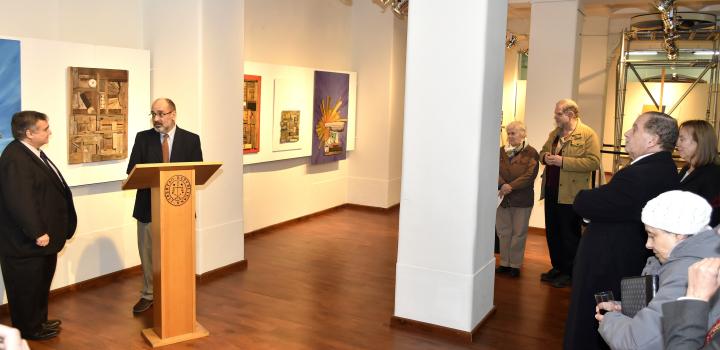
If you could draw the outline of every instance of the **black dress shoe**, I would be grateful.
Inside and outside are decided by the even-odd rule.
[[[510,271],[508,273],[509,276],[515,278],[519,277],[520,273],[520,269],[518,268],[510,268]]]
[[[542,273],[541,276],[541,281],[544,282],[550,282],[550,283],[554,282],[557,277],[561,274],[560,270],[558,270],[554,268],[553,268],[546,272],[547,273]]]
[[[153,300],[149,300],[144,298],[140,298],[140,300],[134,305],[133,309],[133,313],[141,313],[147,310],[152,306],[153,302]]]
[[[512,268],[505,266],[500,266],[496,268],[496,274],[506,274],[511,272]]]
[[[551,283],[552,287],[559,288],[563,288],[571,286],[572,282],[570,275],[566,275],[562,274],[564,275],[560,275]]]
[[[62,321],[58,319],[51,319],[44,322],[43,321],[42,327],[46,329],[51,329],[55,330],[59,329],[61,324],[62,324]]]
[[[48,329],[44,328],[39,331],[31,334],[23,334],[22,337],[28,340],[45,340],[50,339],[55,337],[59,334],[59,330],[55,329]]]

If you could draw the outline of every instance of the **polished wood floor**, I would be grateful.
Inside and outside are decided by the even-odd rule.
[[[474,343],[465,344],[415,332],[391,328],[389,324],[393,311],[398,218],[398,210],[383,211],[344,207],[273,229],[246,240],[247,270],[228,272],[197,285],[197,320],[211,332],[209,337],[169,346],[162,349],[497,349],[556,349],[560,347],[570,289],[555,289],[539,282],[539,274],[549,268],[544,235],[530,234],[521,278],[496,277],[495,312],[481,329]],[[50,316],[64,320],[60,337],[45,342],[31,342],[32,349],[150,349],[139,332],[151,325],[152,312],[136,317],[130,311],[138,296],[140,275],[122,277],[103,285],[51,297]],[[8,315],[2,312],[0,322],[9,323]]]

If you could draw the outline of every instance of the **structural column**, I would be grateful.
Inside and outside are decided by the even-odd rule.
[[[494,268],[493,242],[497,187],[498,157],[507,1],[456,0],[451,4],[435,1],[417,1],[412,3],[408,20],[406,84],[399,245],[396,277],[395,320],[412,320],[470,333],[493,308]]]
[[[242,145],[242,105],[237,101],[242,101],[243,93],[244,0],[147,0],[144,4],[144,46],[152,52],[151,90],[153,98],[162,97],[172,98],[177,106],[177,123],[179,127],[200,134],[204,161],[223,161],[223,167],[209,182],[210,186],[199,186],[197,200],[196,273],[200,274],[244,260],[243,211],[243,184]],[[173,9],[172,19],[168,19],[168,7]]]
[[[581,16],[578,10],[579,0],[536,0],[532,1],[527,83],[525,114],[525,121],[528,130],[530,143],[539,149],[547,137],[548,132],[554,127],[553,112],[555,102],[563,98],[577,98],[580,49],[580,36]]]
[[[580,54],[580,46],[581,14],[579,10],[580,0],[532,0],[531,15],[525,113],[525,121],[529,143],[539,151],[546,140],[549,132],[556,126],[553,117],[555,103],[562,98],[577,98]],[[529,226],[545,228],[543,203],[539,201],[535,203]],[[535,192],[540,193],[540,177],[538,176],[535,185]],[[584,108],[580,105],[581,114]]]
[[[386,208],[399,203],[400,189],[403,99],[404,93],[404,73],[406,21],[395,16],[389,7],[385,9],[371,1],[358,1],[353,4],[353,69],[357,71],[359,77],[357,91],[357,113],[356,148],[348,154],[348,203]]]

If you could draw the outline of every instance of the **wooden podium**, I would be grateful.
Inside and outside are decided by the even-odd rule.
[[[195,254],[196,243],[195,238],[195,193],[197,185],[202,185],[221,167],[222,163],[202,162],[186,162],[184,163],[156,163],[136,165],[122,185],[122,190],[151,188],[152,218],[152,249],[154,288],[154,327],[142,330],[143,336],[155,347],[171,344],[201,337],[208,336],[209,332],[196,321]]]

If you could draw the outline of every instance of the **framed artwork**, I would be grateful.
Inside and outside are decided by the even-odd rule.
[[[347,141],[347,131],[350,79],[350,75],[346,73],[315,71],[314,76],[313,121],[313,130],[311,164],[318,164],[346,159]]]
[[[69,77],[71,89],[69,103],[71,112],[68,121],[68,164],[90,163],[128,158],[128,70],[122,70],[74,67],[69,67]]]
[[[289,143],[295,143],[299,141],[300,110],[296,110],[292,111],[281,111],[280,132],[280,138],[279,142],[282,144]]]
[[[308,133],[312,120],[308,117],[311,113],[312,96],[311,79],[306,79],[301,73],[295,74],[286,71],[284,77],[274,79],[273,104],[272,152],[298,151],[307,148],[306,156],[309,155],[310,147]]]
[[[261,76],[249,75],[244,75],[244,90],[243,113],[243,153],[257,153],[260,149],[260,113],[261,91]]]
[[[13,139],[10,123],[13,114],[21,110],[20,60],[20,41],[12,40],[0,39],[0,154]]]

